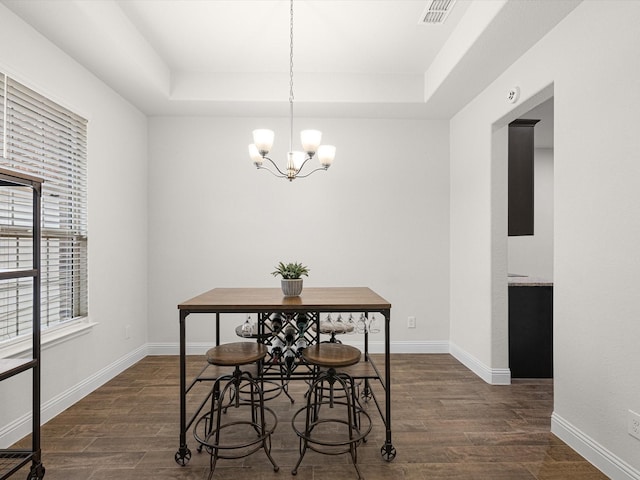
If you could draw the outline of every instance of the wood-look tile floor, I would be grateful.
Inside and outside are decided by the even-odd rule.
[[[451,356],[444,354],[392,354],[392,418],[393,444],[397,451],[395,461],[385,462],[379,454],[384,442],[385,432],[374,405],[368,407],[374,424],[368,442],[358,448],[359,465],[366,480],[594,480],[608,478],[550,432],[550,419],[553,403],[553,385],[551,380],[515,381],[511,386],[491,386],[482,381]],[[199,480],[208,478],[209,458],[206,452],[198,454],[191,434],[186,438],[193,455],[187,466],[181,467],[173,461],[179,442],[178,356],[151,356],[144,359],[47,423],[42,429],[43,457],[47,480]],[[298,441],[291,428],[290,418],[303,402],[304,382],[294,382],[290,389],[297,403],[292,406],[284,395],[270,401],[268,405],[277,412],[279,423],[273,437],[272,455],[281,467],[276,473],[261,450],[243,460],[219,460],[213,479],[250,479],[355,480],[356,475],[347,455],[329,456],[308,452],[295,478],[290,472],[297,459]],[[203,357],[188,358],[189,375],[195,375],[204,363]],[[374,356],[381,365],[382,356]]]

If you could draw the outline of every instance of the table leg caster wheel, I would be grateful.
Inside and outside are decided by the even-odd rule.
[[[27,480],[42,480],[45,474],[45,468],[42,464],[38,464],[37,466],[31,468],[31,470],[27,476]]]
[[[381,455],[384,460],[388,462],[390,462],[395,459],[396,455],[396,449],[390,444],[386,444],[381,447]]]
[[[175,459],[176,463],[182,466],[184,466],[190,461],[191,457],[191,451],[186,447],[182,448],[182,446],[179,451],[175,453]]]

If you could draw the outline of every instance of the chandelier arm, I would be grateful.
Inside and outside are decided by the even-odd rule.
[[[315,172],[320,171],[324,171],[328,170],[328,167],[326,167],[322,166],[324,167],[319,167],[315,169],[304,175],[296,175],[295,178],[305,178],[309,176]]]
[[[302,170],[309,160],[311,160],[312,157],[308,155],[307,154],[306,158],[297,170],[298,172],[302,171]]]
[[[263,166],[257,166],[257,169],[261,169],[265,170],[270,173],[274,176],[278,178],[286,178],[286,176],[284,175],[278,174],[270,169],[270,168]]]
[[[286,173],[285,173],[281,170],[279,168],[275,162],[271,159],[270,158],[266,156],[262,158],[265,159],[269,161],[277,171],[281,177],[287,177]],[[258,168],[266,169],[275,175],[279,176],[273,172],[268,168],[267,167],[259,166]]]

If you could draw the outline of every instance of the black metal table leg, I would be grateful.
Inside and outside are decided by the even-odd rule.
[[[391,373],[390,350],[390,311],[388,310],[382,312],[385,318],[385,396],[386,436],[385,443],[381,449],[381,454],[384,460],[390,462],[396,457],[396,451],[392,444],[391,433]]]
[[[187,446],[186,441],[186,327],[185,322],[189,312],[186,310],[180,310],[180,445],[178,450],[174,456],[176,463],[183,466],[187,464],[191,458],[191,452]]]

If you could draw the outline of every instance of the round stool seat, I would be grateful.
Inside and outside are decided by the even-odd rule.
[[[236,342],[216,346],[208,350],[206,356],[209,364],[221,366],[235,366],[251,364],[263,359],[266,355],[268,351],[266,345],[255,342]]]
[[[361,355],[361,351],[355,347],[343,344],[335,343],[320,343],[303,349],[302,356],[306,362],[323,367],[330,368],[339,368],[354,365],[360,361]]]

